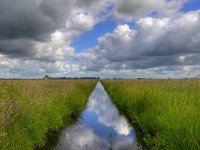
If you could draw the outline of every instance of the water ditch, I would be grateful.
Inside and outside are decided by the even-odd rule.
[[[133,150],[138,149],[136,135],[133,129],[129,124],[125,117],[120,115],[116,107],[112,103],[104,88],[100,82],[98,82],[95,88],[91,94],[88,103],[86,107],[83,111],[78,121],[69,127],[62,130],[59,136],[56,146],[52,149],[57,150],[114,150]]]

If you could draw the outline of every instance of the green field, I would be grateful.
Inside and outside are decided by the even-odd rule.
[[[0,83],[0,149],[2,150],[6,149],[13,150],[29,150],[34,149],[35,146],[41,146],[45,144],[46,133],[49,131],[58,130],[64,125],[68,125],[74,121],[78,116],[82,110],[85,106],[87,102],[88,97],[96,84],[96,80],[80,80],[76,81],[52,80],[1,80]]]
[[[196,79],[186,80],[103,80],[102,82],[112,101],[118,108],[121,113],[126,116],[135,129],[138,137],[145,149],[161,149],[174,150],[178,149],[185,150],[196,150],[200,148],[200,80]],[[48,131],[58,131],[64,126],[68,126],[78,119],[80,113],[85,107],[90,94],[97,82],[96,80],[0,80],[0,149],[5,150],[32,150],[35,146],[40,147],[44,145],[46,141]]]
[[[104,86],[114,103],[118,108],[120,112],[126,116],[130,121],[130,122],[135,128],[140,139],[144,146],[148,149],[186,150],[195,150],[200,149],[200,80],[196,79],[186,80],[106,80],[102,82]]]

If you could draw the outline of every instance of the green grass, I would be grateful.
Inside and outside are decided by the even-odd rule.
[[[36,146],[42,146],[45,144],[46,134],[49,130],[59,130],[65,123],[70,124],[77,116],[82,110],[85,106],[88,98],[96,83],[95,80],[65,81],[63,80],[15,80],[2,80],[0,83],[0,150],[32,150]]]
[[[190,80],[105,80],[102,82],[105,88],[109,95],[120,111],[122,113],[129,119],[131,124],[134,126],[139,137],[145,148],[150,149],[185,150],[195,150],[200,149],[200,80],[196,79]]]

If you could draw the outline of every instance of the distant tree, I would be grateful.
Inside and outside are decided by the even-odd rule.
[[[45,79],[46,79],[46,80],[50,78],[48,75],[46,75],[42,78]]]

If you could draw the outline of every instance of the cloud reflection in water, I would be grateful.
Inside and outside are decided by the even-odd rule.
[[[131,128],[128,124],[124,117],[120,116],[116,108],[111,102],[108,96],[103,87],[99,82],[96,88],[92,94],[91,94],[89,103],[88,108],[88,109],[93,111],[97,113],[99,116],[98,121],[102,123],[107,126],[114,128],[115,130],[118,134],[127,136],[131,132]]]
[[[99,82],[94,90],[91,95],[86,109],[83,112],[81,116],[81,120],[76,124],[64,130],[61,136],[58,144],[55,149],[58,150],[62,150],[66,149],[73,150],[97,150],[112,149],[117,150],[126,149],[136,149],[135,134],[131,127],[129,125],[127,121],[124,117],[120,116],[115,106],[111,102],[108,96],[100,82]]]

